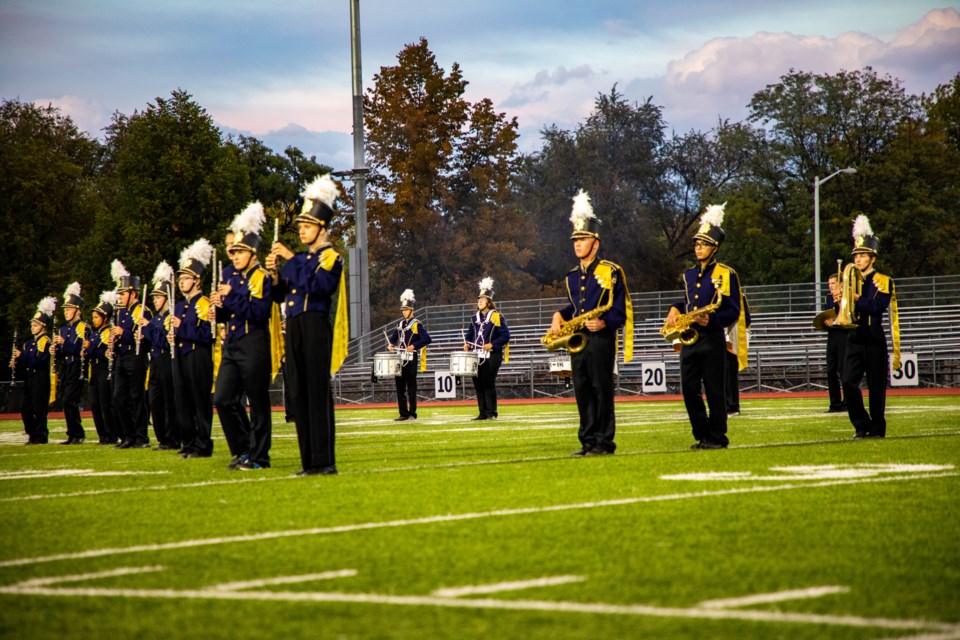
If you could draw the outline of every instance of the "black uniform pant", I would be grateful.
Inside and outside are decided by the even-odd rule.
[[[330,373],[333,331],[327,314],[316,312],[307,312],[288,318],[286,340],[286,370],[294,411],[294,420],[297,432],[303,470],[308,471],[335,466],[335,433],[334,410]]]
[[[212,401],[213,365],[210,345],[202,345],[187,353],[178,353],[173,362],[175,399],[179,410],[182,450],[199,454],[206,457],[211,456],[213,451],[212,432]]]
[[[401,375],[395,378],[397,397],[399,412],[401,417],[417,417],[417,377],[419,369],[419,356],[417,353],[411,361],[402,362]]]
[[[740,412],[739,381],[739,360],[738,355],[727,350],[725,357],[725,383],[724,381],[726,409],[728,413],[736,412]]]
[[[49,407],[50,385],[50,375],[47,370],[26,374],[20,408],[25,430],[30,442],[44,444],[48,442],[48,433],[47,418]]]
[[[271,368],[269,333],[261,329],[247,334],[238,340],[224,345],[220,367],[217,377],[214,402],[232,456],[247,455],[250,461],[269,467],[272,429],[272,417],[269,391]],[[248,398],[250,406],[249,419],[242,400],[244,395]]]
[[[154,433],[159,443],[174,448],[180,448],[180,430],[174,389],[172,365],[169,353],[163,353],[151,360],[148,389],[150,411],[152,416]]]
[[[149,443],[149,436],[147,432],[147,418],[145,401],[146,363],[147,354],[142,352],[138,355],[132,349],[118,356],[113,373],[114,410],[120,436],[123,441],[139,443]]]
[[[480,363],[477,376],[472,378],[476,393],[480,417],[491,418],[497,417],[497,406],[496,377],[503,360],[503,352],[490,351],[488,357]]]
[[[726,346],[725,335],[721,332],[701,333],[699,338],[693,345],[683,346],[680,353],[681,387],[685,405],[691,424],[694,439],[700,442],[724,445],[728,445],[725,391],[725,374]],[[705,391],[707,402],[705,406],[701,392],[701,384]],[[706,411],[709,406],[709,417]]]
[[[828,329],[826,358],[827,382],[830,403],[829,409],[838,411],[846,409],[841,391],[843,366],[848,338],[848,331],[843,329]]]
[[[74,361],[62,363],[60,374],[63,410],[66,423],[66,434],[68,438],[85,438],[85,434],[80,413],[80,405],[83,389],[83,382],[81,378],[81,365],[79,359]]]
[[[610,452],[615,451],[614,370],[616,355],[616,338],[614,332],[606,329],[587,334],[587,342],[584,350],[571,355],[572,374],[575,396],[580,418],[578,437],[583,447],[587,449],[597,448]]]
[[[843,367],[843,391],[847,406],[848,415],[857,433],[884,436],[886,432],[885,409],[886,389],[888,378],[888,355],[885,338],[881,335],[882,342],[874,340],[864,340],[852,333],[848,339]],[[865,408],[859,386],[865,373],[869,395],[869,414]]]
[[[108,363],[92,366],[89,388],[91,410],[95,427],[101,443],[116,443],[118,436],[113,407],[112,380],[108,376]]]

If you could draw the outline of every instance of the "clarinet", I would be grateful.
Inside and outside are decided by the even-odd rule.
[[[139,319],[137,320],[135,354],[139,357],[142,338],[142,325]],[[141,306],[141,321],[146,309],[144,302],[146,296],[147,288],[144,284],[140,302]],[[133,312],[131,309],[131,318],[133,318]]]
[[[52,365],[54,375],[59,379],[59,368],[56,355],[57,350],[57,346],[54,338],[59,335],[56,318],[55,314],[52,319],[51,342],[51,356],[53,360]]]
[[[84,348],[83,344],[85,336],[83,334],[79,336],[81,345],[80,354],[80,366],[81,364],[80,379],[82,381],[86,381],[87,378],[86,373],[86,348]],[[84,327],[84,333],[86,333],[86,327]],[[80,324],[78,322],[78,327]]]
[[[112,332],[114,326],[112,318],[108,325],[109,335],[110,336],[106,353],[106,357],[108,361],[108,370],[107,381],[111,380],[115,364],[114,351],[114,347],[116,339]]]
[[[168,290],[168,317],[171,321],[170,328],[166,335],[170,336],[173,332],[172,317],[173,317],[175,308],[175,302],[174,289],[172,284],[170,284]],[[174,343],[170,344],[170,354],[171,360],[175,360],[176,348],[175,341]],[[169,344],[169,337],[168,342]]]
[[[217,271],[218,271],[218,260],[215,250],[212,262],[211,298],[216,290],[219,279]],[[211,336],[214,341],[218,340],[216,319],[211,322]]]

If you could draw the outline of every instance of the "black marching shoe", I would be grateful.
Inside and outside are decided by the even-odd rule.
[[[124,440],[115,445],[115,448],[122,449],[128,449],[134,447],[134,442],[129,440]]]
[[[719,443],[709,442],[704,441],[700,443],[699,449],[705,450],[726,449],[728,445]]]
[[[863,439],[869,437],[869,436],[868,432],[864,431],[856,431],[855,436],[854,434],[853,439]]]
[[[483,420],[487,420],[488,418],[484,415],[481,414],[471,419],[471,420],[476,421]]]
[[[571,457],[582,457],[586,456],[588,452],[593,448],[591,447],[585,446],[580,449],[576,451],[571,454],[570,453]]]
[[[395,417],[394,421],[405,421],[409,419],[409,416],[400,416],[396,418]]]
[[[614,452],[603,449],[599,447],[594,447],[583,455],[592,457],[595,456],[606,456],[613,455]]]
[[[698,441],[698,442],[693,443],[690,447],[691,450],[698,450],[702,448],[702,443]]]

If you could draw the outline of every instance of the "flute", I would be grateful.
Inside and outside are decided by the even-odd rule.
[[[80,380],[85,382],[87,378],[86,373],[86,349],[83,344],[85,336],[83,335],[78,335],[80,342],[81,347],[80,352],[80,365],[81,363]],[[84,333],[86,333],[86,327],[84,327]],[[80,323],[76,324],[79,328]]]
[[[111,380],[115,362],[114,357],[114,353],[115,337],[112,332],[114,325],[111,315],[111,319],[108,325],[108,346],[106,352],[106,357],[108,361],[108,371],[107,380]]]
[[[142,325],[138,319],[137,324],[135,354],[139,356],[142,337]],[[147,290],[146,284],[144,284],[140,301],[141,307],[141,321],[145,312],[145,307],[144,302]],[[133,312],[131,309],[131,317],[133,317]]]
[[[216,251],[215,249],[212,264],[211,298],[216,289],[219,279],[217,272],[218,270],[218,261]],[[211,336],[215,342],[218,338],[217,333],[217,324],[215,319],[211,323]]]
[[[168,319],[172,319],[175,307],[175,291],[171,282],[168,286]],[[175,360],[176,344],[170,343],[170,353],[171,360]],[[170,342],[169,336],[173,334],[173,326],[171,321],[168,333],[168,342]]]

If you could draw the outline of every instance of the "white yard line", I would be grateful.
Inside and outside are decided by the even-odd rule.
[[[437,589],[431,595],[442,598],[456,598],[464,596],[487,594],[541,587],[581,582],[586,579],[582,576],[555,576],[519,581],[513,581],[489,584]]]
[[[55,477],[100,477],[123,476],[146,475],[162,475],[171,473],[167,470],[151,471],[96,471],[92,469],[50,469],[46,470],[28,470],[0,472],[0,480],[35,479],[45,479]]]
[[[872,618],[858,616],[793,613],[751,610],[667,607],[555,601],[444,598],[433,596],[406,596],[352,593],[188,590],[25,587],[21,584],[0,587],[0,593],[58,597],[109,597],[163,599],[198,599],[246,601],[303,602],[351,604],[376,604],[402,606],[426,606],[486,610],[536,611],[694,619],[737,620],[760,622],[810,624],[866,628],[932,630],[957,633],[960,626],[927,620]]]
[[[99,572],[29,579],[13,586],[28,588],[44,587],[67,582],[73,582],[90,580],[111,577],[131,575],[150,572],[162,571],[166,568],[162,566],[148,566],[144,567],[125,567]]]
[[[713,609],[721,609],[741,607],[800,599],[817,598],[828,595],[849,592],[849,587],[839,586],[824,586],[802,589],[788,590],[770,593],[731,598],[710,600],[699,603],[698,607]]]
[[[319,573],[290,576],[285,576],[265,579],[224,583],[214,585],[207,588],[216,591],[237,591],[260,587],[287,584],[293,584],[346,577],[352,577],[357,575],[357,570],[353,569],[344,569],[346,570],[331,571]]]
[[[509,509],[504,509],[470,513],[441,515],[386,521],[349,524],[336,526],[266,532],[255,534],[217,537],[115,548],[98,549],[45,556],[21,558],[0,562],[0,567],[31,565],[49,562],[168,550],[296,537],[321,535],[482,519],[633,505],[639,504],[771,492],[873,483],[898,482],[912,480],[934,479],[960,476],[960,471],[938,473],[901,475],[886,477],[849,479],[814,482],[749,487],[615,499],[602,501]]]

